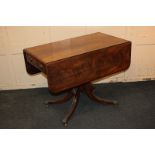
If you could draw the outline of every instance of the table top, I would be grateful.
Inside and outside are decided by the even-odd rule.
[[[78,37],[67,39],[60,41],[55,42],[37,46],[29,48],[24,49],[28,54],[36,58],[36,59],[44,64],[45,64],[59,60],[79,55],[101,49],[109,47],[127,42],[127,40],[126,40],[109,35],[102,33],[98,32],[96,33],[90,34]]]

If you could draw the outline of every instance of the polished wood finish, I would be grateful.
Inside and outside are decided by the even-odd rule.
[[[29,48],[23,50],[26,67],[27,72],[32,75],[37,73],[42,72],[47,76],[49,90],[54,93],[58,93],[69,90],[69,94],[60,100],[48,102],[52,104],[55,103],[62,103],[67,100],[73,98],[73,102],[70,110],[68,114],[65,118],[63,122],[67,123],[69,119],[73,113],[77,105],[79,96],[79,92],[82,91],[86,93],[90,99],[102,103],[110,103],[115,104],[116,102],[111,101],[99,98],[94,96],[93,91],[94,90],[90,82],[119,72],[124,71],[130,66],[131,58],[131,42],[126,40],[109,35],[98,32],[92,34],[64,40],[47,44],[37,46]],[[73,90],[70,92],[71,88]]]
[[[99,103],[110,104],[116,104],[119,102],[116,101],[108,100],[101,97],[95,95],[94,92],[95,89],[93,85],[89,83],[83,86],[82,87],[82,88],[88,97],[92,100]]]
[[[70,108],[68,112],[66,114],[63,120],[62,119],[62,123],[66,126],[67,126],[69,120],[73,114],[76,109],[77,106],[79,101],[80,93],[80,88],[79,87],[77,88],[73,88],[73,95],[74,93],[72,103]]]
[[[54,63],[52,62],[47,64],[48,83],[50,91],[57,92],[62,91],[94,80],[105,77],[112,74],[125,70],[129,67],[130,61],[130,50],[131,44],[128,42],[121,44],[112,47],[91,52],[76,56],[61,60],[58,61]]]
[[[76,109],[79,102],[80,94],[80,93],[84,93],[92,100],[98,103],[103,104],[110,104],[114,105],[117,104],[117,101],[113,100],[115,101],[105,99],[101,97],[96,96],[94,93],[94,89],[95,89],[93,85],[90,83],[86,83],[88,84],[81,85],[75,88],[74,88],[70,91],[68,91],[68,94],[61,99],[58,100],[54,100],[46,103],[47,107],[52,104],[64,103],[66,101],[71,99],[72,97],[72,102],[69,110],[64,117],[62,121],[62,124],[63,122],[64,126],[67,126],[68,124],[68,122]]]
[[[68,95],[66,95],[61,98],[53,100],[51,100],[46,103],[48,107],[49,104],[61,104],[67,101],[72,98],[74,94],[73,93],[72,91],[68,91],[67,94]]]
[[[83,36],[47,44],[25,49],[24,50],[24,55],[26,64],[27,72],[30,74],[34,74],[39,72],[43,72],[47,75],[48,83],[49,88],[51,92],[57,93],[94,80],[105,77],[112,74],[126,70],[130,66],[131,48],[131,42],[129,41],[101,33],[96,33]]]
[[[113,46],[127,42],[126,40],[122,39],[109,35],[108,35],[102,33],[98,32],[96,33],[90,34],[74,38],[64,40],[51,43],[37,46],[25,49],[26,52],[34,58],[35,58],[44,65],[47,63],[48,63],[75,56],[90,52],[105,48]]]

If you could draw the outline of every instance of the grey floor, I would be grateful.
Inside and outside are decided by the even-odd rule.
[[[77,109],[67,128],[78,129],[155,129],[155,81],[148,81],[146,82],[124,83],[100,84],[96,85],[96,94],[100,96],[111,99],[116,99],[120,104],[116,106],[110,105],[103,105],[97,104],[90,100],[82,93],[79,104]],[[6,91],[0,91],[0,128],[7,129],[59,129],[66,128],[62,125],[61,120],[71,103],[71,99],[70,101],[60,105],[50,105],[48,109],[44,103],[52,98],[53,98],[46,88],[41,88],[37,89],[18,90]]]

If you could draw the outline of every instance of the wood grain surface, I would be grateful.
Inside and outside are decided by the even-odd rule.
[[[62,59],[78,55],[93,51],[100,49],[105,48],[126,42],[126,40],[122,39],[112,36],[98,32],[96,33],[90,34],[74,38],[64,40],[42,45],[37,46],[30,48],[26,48],[25,51],[29,54],[37,59],[44,64]]]
[[[121,44],[115,46],[102,49],[76,56],[57,61],[54,63],[49,63],[47,66],[47,74],[49,89],[52,91],[58,92],[61,91],[84,84],[91,81],[105,77],[112,74],[126,70],[129,66],[130,65],[131,49],[131,45],[130,41],[125,43]]]
[[[31,74],[39,73],[39,71],[44,72],[47,76],[49,90],[55,93],[58,93],[65,90],[82,85],[87,83],[125,70],[129,67],[131,59],[131,42],[126,40],[122,39],[98,32],[98,33],[91,34],[79,37],[68,39],[61,41],[24,49],[24,55],[26,64],[27,72]]]

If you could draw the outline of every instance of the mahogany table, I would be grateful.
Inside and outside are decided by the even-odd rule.
[[[126,70],[130,66],[131,54],[131,42],[126,40],[109,35],[98,32],[96,33],[90,34],[74,38],[64,40],[46,44],[24,49],[23,51],[25,60],[26,68],[27,72],[32,75],[37,73],[42,72],[47,75],[48,85],[49,90],[54,93],[60,93],[64,91],[68,92],[66,96],[65,96],[59,100],[50,101],[49,104],[59,103],[63,103],[68,100],[72,98],[72,103],[68,113],[66,115],[62,121],[66,127],[68,122],[76,108],[80,97],[80,92],[84,92],[91,99],[97,102],[101,103],[116,104],[116,101],[112,101],[97,97],[93,94],[94,88],[91,82],[98,79]]]

